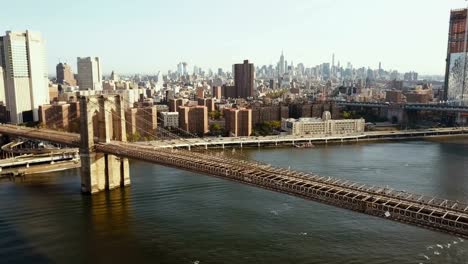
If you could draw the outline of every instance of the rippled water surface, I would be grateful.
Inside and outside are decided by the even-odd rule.
[[[82,196],[79,191],[79,171],[75,170],[31,176],[23,182],[0,182],[0,263],[240,263],[468,263],[468,242],[451,236],[341,209],[212,177],[141,162],[131,162],[132,187],[92,196]],[[311,149],[292,149],[288,148],[236,150],[234,156],[267,162],[280,166],[377,185],[458,200],[468,201],[468,139],[444,141],[420,141],[334,146],[322,146]],[[226,149],[226,155],[232,155],[232,151]]]

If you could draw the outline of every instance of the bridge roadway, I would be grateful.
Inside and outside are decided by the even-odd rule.
[[[177,139],[143,142],[137,143],[141,145],[149,145],[160,148],[188,148],[197,146],[206,148],[211,147],[219,147],[223,148],[227,146],[237,146],[241,147],[248,146],[274,145],[283,144],[316,143],[340,142],[351,141],[384,140],[422,137],[431,136],[440,136],[453,135],[468,134],[468,127],[460,127],[458,128],[444,128],[413,130],[391,131],[384,131],[366,132],[358,134],[330,135],[312,135],[296,136],[290,135],[280,136],[238,137],[209,137],[199,138]]]
[[[45,141],[52,142],[74,147],[79,147],[80,143],[80,135],[75,133],[70,133],[54,130],[42,128],[41,129],[5,124],[0,124],[0,134],[12,135],[25,138],[41,140]]]
[[[260,164],[255,162],[229,158],[218,155],[191,152],[186,150],[179,150],[159,149],[152,147],[143,147],[139,144],[120,142],[113,142],[106,144],[96,144],[96,151],[149,162],[215,176],[275,191],[289,194],[351,210],[367,214],[452,234],[461,237],[468,238],[468,204],[432,197],[428,197],[376,186],[370,186],[353,182],[275,167],[268,164]]]
[[[196,153],[184,150],[165,149],[124,142],[113,141],[109,143],[96,143],[95,151],[123,157],[140,160],[210,175],[304,198],[367,214],[455,235],[464,238],[468,238],[468,205],[457,201],[453,201],[432,197],[428,197],[376,186],[370,186],[353,182],[275,167],[268,164],[264,164],[205,153]],[[72,146],[79,144],[80,135],[42,129],[36,129],[6,125],[0,125],[0,134],[6,134],[30,138],[45,140]]]
[[[78,151],[77,149],[75,152],[57,153],[44,154],[32,155],[33,154],[28,155],[24,155],[6,159],[0,159],[0,171],[2,171],[6,168],[20,166],[25,166],[29,167],[31,165],[46,163],[51,163],[59,161],[77,159],[79,158]]]
[[[354,102],[340,101],[336,101],[336,105],[347,106],[372,107],[375,108],[387,108],[391,106],[400,106],[405,109],[410,110],[414,110],[437,111],[442,111],[453,112],[468,113],[468,106],[461,106],[445,104],[433,103],[410,103],[402,104],[382,102]]]

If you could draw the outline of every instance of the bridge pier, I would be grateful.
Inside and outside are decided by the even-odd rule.
[[[119,96],[91,96],[87,97],[83,96],[80,100],[80,104],[81,118],[80,122],[81,136],[80,153],[81,159],[81,191],[84,193],[89,193],[93,194],[105,190],[109,190],[130,185],[129,164],[128,159],[109,154],[100,153],[95,151],[94,148],[96,143],[109,143],[113,140],[127,142],[126,134],[123,99]]]

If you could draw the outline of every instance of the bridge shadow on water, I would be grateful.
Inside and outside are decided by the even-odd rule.
[[[144,263],[147,255],[143,252],[143,248],[135,234],[132,213],[131,188],[118,189],[93,195],[81,195],[79,188],[80,184],[79,169],[62,172],[28,176],[22,180],[17,178],[15,182],[3,182],[0,186],[0,263],[127,263],[131,262]]]

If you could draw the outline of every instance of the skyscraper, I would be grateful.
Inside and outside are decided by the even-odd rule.
[[[74,75],[70,65],[69,65],[66,63],[58,63],[56,67],[56,71],[57,83],[62,84],[67,84],[73,86],[77,85],[76,84],[76,80],[74,79]]]
[[[279,74],[280,76],[284,75],[285,71],[285,61],[283,53],[283,50],[280,57],[279,66]]]
[[[7,108],[10,112],[10,121],[15,124],[39,120],[39,116],[38,111],[39,105],[48,104],[49,102],[48,81],[45,54],[45,45],[40,33],[28,31],[18,32],[7,31],[5,36],[0,37],[0,65],[3,69],[4,73],[5,99]]]
[[[0,102],[4,104],[5,104],[5,77],[3,68],[0,65]]]
[[[77,79],[80,90],[102,90],[102,70],[100,60],[98,57],[88,57],[82,58],[78,57],[77,60],[78,72]]]
[[[241,98],[254,97],[254,91],[255,69],[254,64],[249,62],[248,60],[244,60],[243,64],[235,64],[233,68],[235,85],[236,89],[236,97]]]
[[[466,88],[467,82],[467,55],[466,57],[467,49],[467,40],[466,29],[468,29],[467,22],[467,15],[468,9],[463,9],[451,10],[449,25],[448,44],[446,64],[445,89],[444,94],[446,100],[456,104],[468,104],[468,89]]]

